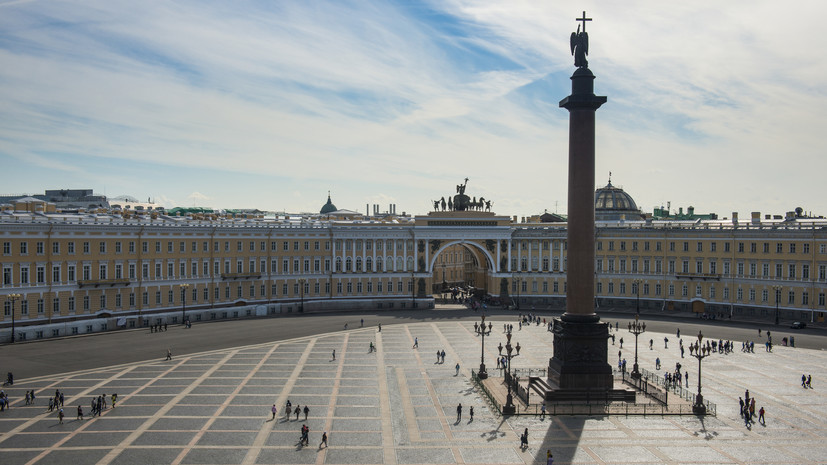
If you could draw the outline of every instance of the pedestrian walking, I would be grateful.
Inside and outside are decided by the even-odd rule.
[[[664,337],[664,345],[665,349],[668,349],[668,338],[666,337]]]
[[[461,421],[462,407],[461,403],[459,403],[456,410],[457,412],[457,422]]]
[[[444,350],[442,350],[441,353],[441,358],[443,364],[445,360],[445,356],[446,354]]]
[[[527,448],[528,446],[528,434],[529,436],[528,428],[525,428],[524,432],[521,438],[521,447],[523,448]]]
[[[336,352],[334,348],[332,351],[332,360],[336,361]]]
[[[117,400],[117,393],[115,393],[111,395],[111,398],[113,410],[115,408]]]
[[[382,323],[378,324],[378,332],[381,332],[381,324]]]
[[[271,408],[272,416],[271,421],[276,419],[275,418],[277,413],[277,408],[274,403]]]
[[[321,439],[321,441],[319,445],[319,449],[323,448],[322,447],[323,444],[326,449],[328,447],[327,440],[327,436],[326,432],[323,432]]]
[[[63,424],[64,414],[64,412],[62,408],[60,408],[58,413],[59,423],[59,424]]]
[[[436,363],[439,363],[440,361],[441,354],[440,350],[437,350],[436,353]]]
[[[364,324],[364,320],[363,317],[360,321],[360,326],[361,328]]]
[[[474,408],[472,405],[470,408],[469,406],[469,411],[470,421],[473,421],[474,417]]]
[[[415,341],[413,347],[414,348],[418,348],[418,337],[415,337]]]
[[[622,337],[621,337],[619,341],[620,345],[621,350],[622,349],[624,341]]]
[[[812,379],[811,375],[808,375],[806,385],[806,387],[812,389],[811,383],[811,379]]]
[[[804,389],[805,388],[808,386],[806,385],[807,379],[805,374],[802,374],[801,379],[801,385]]]
[[[764,414],[765,416],[765,410],[763,406],[762,406],[759,411],[759,415],[758,420],[761,424],[765,426],[765,419]]]
[[[297,421],[301,412],[300,406],[298,405],[297,405],[294,411],[294,412],[296,416],[296,419]]]
[[[547,450],[547,465],[553,465],[553,455],[550,451],[550,450],[551,449]]]
[[[545,419],[544,418],[546,414],[546,406],[544,402],[541,407],[541,419]]]
[[[83,410],[81,405],[78,405],[77,410],[77,420],[82,420],[84,419],[84,415]]]
[[[289,417],[292,411],[292,405],[289,399],[286,402],[285,410],[286,414],[286,416],[289,420]]]
[[[458,376],[460,368],[460,364],[458,362],[455,367],[456,371],[455,376]]]
[[[35,393],[35,389],[31,390],[31,405],[34,405],[35,403],[36,396]]]
[[[303,410],[305,418],[305,420],[307,420],[309,412],[310,411],[308,406],[306,404]]]
[[[172,356],[171,349],[168,349],[167,352],[166,359],[164,360],[171,360],[172,358]]]

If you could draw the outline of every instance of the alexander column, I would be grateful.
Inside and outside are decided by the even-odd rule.
[[[567,258],[567,308],[561,318],[553,320],[554,353],[549,363],[549,379],[558,385],[560,390],[584,392],[588,389],[593,394],[613,388],[613,382],[610,365],[607,360],[608,328],[594,311],[595,215],[594,195],[595,189],[595,112],[608,98],[594,95],[593,86],[595,77],[589,69],[586,57],[588,53],[588,36],[586,32],[586,22],[592,20],[583,13],[583,17],[576,20],[584,23],[571,36],[571,48],[577,69],[572,76],[572,93],[558,104],[570,112],[569,149]]]

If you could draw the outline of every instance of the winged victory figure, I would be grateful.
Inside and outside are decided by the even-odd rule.
[[[570,38],[571,52],[575,58],[574,65],[579,68],[588,68],[588,63],[586,57],[588,54],[588,35],[585,31],[581,32],[579,25],[576,32],[572,32]]]

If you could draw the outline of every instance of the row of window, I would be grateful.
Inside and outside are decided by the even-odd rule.
[[[292,251],[310,251],[312,246],[312,250],[317,251],[321,250],[322,241],[282,241],[282,251],[290,251],[292,245]],[[258,243],[260,251],[267,251],[266,241],[247,241],[251,252],[256,251],[256,244]],[[38,240],[35,244],[35,253],[42,256],[45,252],[45,242]],[[20,255],[29,255],[29,243],[22,240],[19,244]],[[110,242],[100,240],[97,244],[99,253],[107,253]],[[88,255],[91,251],[92,243],[84,240],[81,244],[82,253]],[[51,242],[52,254],[58,256],[61,252],[61,242]],[[123,241],[113,241],[114,253],[118,254],[123,253]],[[12,243],[7,241],[3,243],[3,255],[12,255]],[[71,255],[76,253],[75,241],[66,242],[67,253]],[[126,241],[128,253],[136,253],[136,241]],[[166,253],[175,253],[175,241],[166,241]],[[179,253],[187,253],[187,241],[177,241]],[[161,253],[163,248],[163,241],[153,241],[155,253]],[[149,253],[150,241],[141,241],[142,253]],[[190,241],[190,249],[192,253],[198,252],[199,241]],[[241,253],[244,249],[244,241],[235,241],[236,251]],[[209,241],[201,241],[201,250],[205,253],[209,252]],[[223,249],[226,253],[231,251],[231,241],[223,241]],[[213,252],[220,252],[221,241],[213,241]],[[270,241],[271,251],[278,251],[278,245],[280,241]],[[324,241],[324,250],[329,251],[330,247],[329,241]]]
[[[282,251],[321,251],[323,246],[325,251],[330,251],[330,241],[324,241],[294,240],[292,241],[270,241],[270,249],[273,253],[279,250],[279,243]],[[152,241],[154,245],[154,251],[161,254],[166,243],[166,253],[175,253],[177,244],[178,253],[187,253],[187,248],[193,253],[199,252],[199,242],[201,251],[205,253],[209,253],[209,241]],[[232,243],[234,242],[236,252],[244,252],[246,242],[248,251],[267,251],[267,241],[238,241],[213,241],[213,252],[221,252],[223,243],[223,252],[230,252]],[[392,240],[383,240],[369,241],[365,240],[364,245],[365,250],[373,250],[375,244],[376,250],[391,250],[404,248]],[[107,253],[110,242],[114,247],[114,254],[123,253],[124,241],[97,241],[98,252]],[[337,240],[337,251],[355,249],[361,251],[363,247],[363,240]],[[20,241],[19,246],[20,255],[29,255],[29,241]],[[45,242],[38,240],[35,244],[35,253],[41,255],[45,253]],[[51,243],[52,254],[58,256],[61,252],[61,242],[56,241]],[[92,245],[91,241],[83,241],[81,245],[82,253],[88,255],[91,251]],[[3,245],[3,255],[12,255],[12,242],[6,241]],[[136,253],[136,241],[127,241],[126,246],[128,253]],[[141,253],[149,253],[151,241],[141,241]],[[75,241],[66,242],[67,254],[75,254]],[[408,248],[412,250],[414,245],[411,241],[407,241]]]
[[[797,292],[793,290],[788,290],[786,303],[790,305],[800,304],[805,306],[810,304],[809,291],[805,290],[801,291],[800,302],[796,301]],[[783,303],[782,290],[775,290],[774,299],[770,302],[771,289],[762,289],[760,299],[762,303]],[[626,283],[618,283],[619,295],[637,296],[638,292],[638,283],[631,283],[631,291],[628,295]],[[640,287],[642,296],[650,296],[650,283],[642,283]],[[667,284],[667,297],[676,297],[676,284]],[[680,289],[680,296],[684,298],[689,297],[689,284],[683,283]],[[827,302],[827,295],[823,292],[819,292],[817,305],[823,307]],[[740,287],[736,289],[735,301],[744,302],[744,289]],[[757,293],[756,289],[748,289],[748,302],[756,302]],[[708,290],[708,298],[714,301],[717,297],[716,287],[712,285]],[[703,298],[703,286],[696,283],[694,297]],[[607,295],[615,295],[615,283],[607,282]],[[654,284],[654,296],[658,297],[662,296],[662,284]],[[730,299],[730,287],[724,287],[722,297],[725,302]],[[603,294],[603,282],[597,282],[595,288],[599,296]]]
[[[765,278],[788,279],[810,279],[810,264],[786,263],[786,276],[784,273],[785,263],[757,263],[753,262],[747,263],[737,262],[735,276],[743,276],[758,277],[759,264],[761,272],[760,276]],[[698,258],[694,263],[694,268],[690,268],[691,260],[682,260],[680,270],[678,270],[676,260],[667,260],[667,273],[671,274],[678,273],[691,274],[718,274],[718,263],[712,259],[708,263],[708,271],[704,271],[704,261]],[[615,267],[616,259],[606,259],[606,272],[636,272],[651,273],[650,259],[642,259],[640,268],[638,259],[617,259],[618,268]],[[818,280],[827,280],[827,265],[818,265]],[[731,273],[731,262],[724,260],[722,274],[728,277]],[[656,274],[663,273],[663,261],[656,258],[654,270]],[[598,272],[604,271],[604,259],[596,259],[596,268]],[[774,269],[774,274],[769,273]],[[800,268],[800,275],[797,273]]]
[[[407,291],[402,280],[396,281],[396,287],[392,279],[385,282],[336,282],[336,294],[341,295],[356,294],[374,294],[374,286],[376,294],[393,294],[395,287],[396,293],[413,292],[413,281],[407,279]],[[298,283],[292,283],[292,294],[289,294],[290,285],[286,283],[281,284],[281,297],[314,296],[321,295],[322,283],[318,282],[313,283],[311,294],[311,283],[305,281],[303,287]],[[235,298],[268,298],[265,285],[250,285],[245,296],[243,285],[233,286],[224,286],[224,299],[232,299],[232,287],[235,287]],[[184,303],[197,304],[201,293],[204,302],[210,302],[210,287],[191,289],[190,301],[186,299],[187,295],[186,289],[180,289],[179,304]],[[53,298],[51,302],[52,306],[52,315],[59,315],[61,311],[61,298]],[[29,315],[29,300],[21,300],[18,310],[22,315]],[[75,297],[70,296],[65,300],[68,313],[75,313]],[[176,305],[176,290],[166,290],[167,304]],[[109,302],[107,294],[103,293],[98,296],[99,302],[99,309],[106,309]],[[91,299],[90,295],[83,295],[82,300],[82,310],[88,312],[91,307]],[[119,309],[123,307],[123,295],[117,292],[114,296],[114,308]],[[45,311],[45,299],[37,299],[36,304],[37,314],[42,315]],[[162,305],[163,291],[154,291],[154,305]],[[7,299],[4,303],[4,316],[11,316],[12,303]],[[132,291],[128,296],[128,307],[136,307],[136,294]],[[271,287],[271,298],[279,298],[279,285],[274,283]],[[142,295],[142,305],[148,306],[150,301],[150,292],[144,291]],[[215,286],[213,290],[213,298],[216,301],[221,299],[220,287]],[[324,282],[324,295],[329,295],[331,290],[331,282]]]
[[[190,277],[198,277],[200,272],[203,277],[210,277],[210,261],[179,261],[176,274],[176,262],[168,261],[165,268],[160,262],[141,264],[141,278],[145,280],[153,279],[166,279]],[[123,264],[116,263],[112,269],[107,263],[98,263],[97,274],[93,276],[93,268],[91,264],[82,264],[80,280],[104,279],[137,279],[137,264],[128,263],[125,272]],[[281,274],[298,273],[318,273],[331,271],[331,261],[328,257],[323,260],[319,258],[306,259],[281,259]],[[364,270],[377,272],[390,271],[410,271],[413,267],[413,257],[405,261],[400,257],[377,258],[375,264],[371,256],[364,260]],[[267,260],[249,260],[245,271],[243,260],[237,260],[234,269],[230,260],[223,260],[223,273],[256,273],[257,267],[260,273],[267,273]],[[22,265],[19,269],[21,285],[46,283],[46,266],[36,265],[34,280],[30,279],[30,266]],[[357,257],[355,262],[348,256],[344,262],[337,257],[335,271],[363,271],[363,262],[361,257]],[[3,285],[14,285],[12,265],[3,265]],[[70,264],[65,266],[67,282],[76,282],[77,265]],[[62,265],[52,265],[52,283],[61,283],[61,275]],[[216,260],[212,262],[213,276],[219,276],[222,272],[221,261]],[[278,259],[270,261],[270,273],[279,273]],[[149,274],[154,267],[154,276]],[[114,274],[109,274],[110,268]]]
[[[745,253],[748,245],[749,253],[758,253],[759,242],[737,242],[737,253]],[[718,242],[712,241],[695,241],[695,252],[704,252],[704,244],[706,243],[710,252],[717,252]],[[769,242],[761,242],[761,247],[762,253],[766,254],[770,253],[773,244]],[[787,246],[788,253],[795,254],[798,248],[796,242],[789,242]],[[774,245],[775,253],[784,253],[784,242],[776,242]],[[810,243],[801,243],[801,253],[810,254]],[[677,249],[677,242],[671,240],[668,244],[668,250],[674,253]],[[608,251],[615,251],[615,240],[606,240]],[[682,252],[690,252],[690,241],[682,241]],[[620,251],[627,251],[627,241],[618,241]],[[631,251],[639,251],[639,241],[631,241]],[[731,252],[731,242],[722,242],[725,253]],[[819,244],[819,253],[823,254],[827,253],[827,244]],[[651,241],[642,241],[644,251],[650,251]],[[655,251],[658,252],[662,251],[662,243],[659,241],[655,241]],[[597,250],[603,250],[603,241],[597,241]]]

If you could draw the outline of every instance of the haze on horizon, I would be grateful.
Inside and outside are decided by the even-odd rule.
[[[498,214],[526,216],[547,211],[566,213],[568,113],[557,105],[570,91],[569,77],[574,70],[568,39],[584,9],[590,18],[590,67],[596,75],[595,90],[609,100],[597,113],[597,186],[604,186],[611,170],[613,185],[624,187],[645,213],[670,201],[674,210],[692,205],[698,213],[783,213],[799,206],[816,215],[827,214],[823,186],[827,59],[822,52],[827,36],[820,23],[827,4],[810,0],[781,4],[767,0],[668,4],[652,1],[621,2],[449,1],[167,2],[0,0],[0,163],[4,193],[42,193],[45,189],[93,188],[96,193],[154,199],[164,206],[202,206],[280,211],[318,211],[330,190],[336,207],[364,211],[365,204],[396,204],[398,212],[421,214],[468,176],[468,194],[493,200]]]

